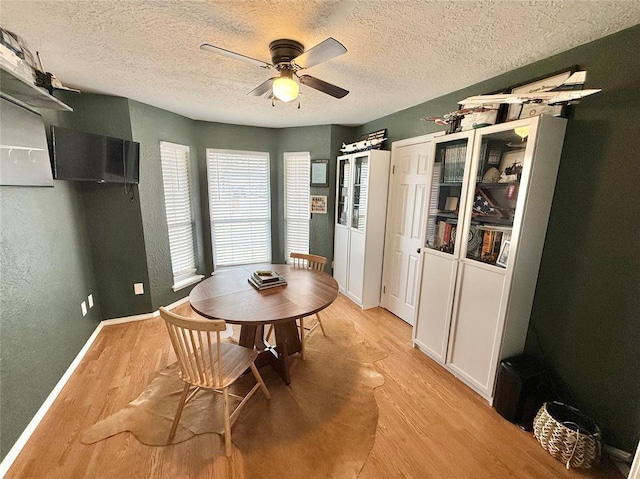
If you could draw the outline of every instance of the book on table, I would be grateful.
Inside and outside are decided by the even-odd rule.
[[[281,276],[275,272],[266,270],[260,270],[253,272],[248,280],[252,286],[260,290],[285,285],[287,284],[286,280]]]

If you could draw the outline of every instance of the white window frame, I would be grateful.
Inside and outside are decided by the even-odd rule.
[[[201,280],[205,276],[197,274],[195,239],[194,235],[195,227],[191,195],[190,147],[183,145],[160,140],[160,151],[165,207],[165,216],[167,221],[169,245],[172,266],[173,280],[172,291],[178,291]]]
[[[291,262],[290,255],[291,251],[305,254],[309,254],[310,208],[310,152],[285,152],[283,156],[284,170],[284,208],[285,242],[285,258],[287,262]]]
[[[271,263],[271,206],[270,157],[268,152],[244,151],[207,148],[206,155],[210,224],[214,269],[230,266],[254,263]],[[220,160],[236,164],[235,168],[220,172]],[[221,245],[216,241],[216,237],[227,238],[227,244]],[[243,161],[247,168],[243,174],[242,170]]]

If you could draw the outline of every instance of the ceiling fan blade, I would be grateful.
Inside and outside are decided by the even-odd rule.
[[[342,88],[326,82],[317,78],[307,75],[303,75],[298,77],[301,83],[336,98],[342,98],[347,95],[349,91]]]
[[[273,66],[269,63],[259,60],[234,52],[212,45],[205,43],[200,45],[200,49],[222,55],[230,58],[247,62],[263,68],[273,68]]]
[[[248,95],[253,96],[262,96],[271,91],[273,82],[278,77],[274,77],[267,80],[258,86],[248,93]]]
[[[292,61],[301,69],[305,69],[336,57],[347,52],[347,49],[339,42],[333,38],[330,37],[297,57]]]

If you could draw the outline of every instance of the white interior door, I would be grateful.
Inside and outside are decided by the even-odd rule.
[[[428,175],[429,169],[429,156],[431,152],[431,137],[425,137],[423,141],[392,148],[392,174],[390,199],[388,207],[387,228],[384,257],[383,284],[381,305],[408,323],[414,325],[418,299],[418,290],[421,266],[421,257],[420,252],[424,227]]]

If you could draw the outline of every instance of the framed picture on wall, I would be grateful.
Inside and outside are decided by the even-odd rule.
[[[310,186],[321,187],[329,187],[329,160],[311,160],[311,171]]]
[[[327,196],[310,196],[310,212],[313,213],[327,214]]]

